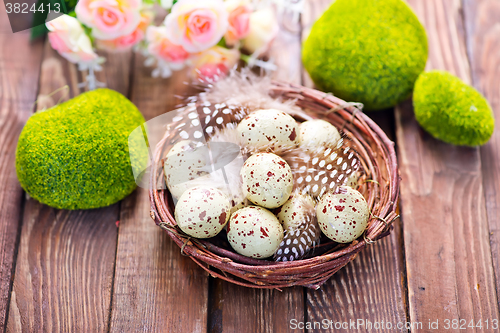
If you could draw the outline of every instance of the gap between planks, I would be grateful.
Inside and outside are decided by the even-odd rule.
[[[38,77],[42,56],[43,46],[41,42],[36,42],[29,46],[29,33],[21,32],[14,35],[11,31],[6,13],[2,6],[0,13],[0,70],[1,74],[0,79],[0,157],[0,182],[2,186],[0,190],[0,325],[0,331],[4,331],[10,311],[11,292],[13,287],[12,280],[14,279],[20,239],[24,204],[23,193],[16,176],[15,165],[15,154],[17,138],[25,122],[31,113],[32,105],[36,98]],[[9,50],[17,50],[16,54]]]
[[[393,230],[389,236],[363,250],[355,260],[342,269],[326,282],[319,291],[306,290],[306,315],[307,321],[316,322],[324,319],[349,323],[358,319],[374,322],[390,322],[394,324],[408,321],[408,304],[405,263],[404,244],[402,233],[402,222],[397,219]],[[332,0],[312,0],[307,2],[302,19],[302,41],[306,39],[311,27],[316,20],[331,4]],[[392,108],[367,114],[388,134],[391,139],[395,141],[394,124],[394,114]],[[312,87],[313,83],[306,71],[302,67],[302,85]],[[356,328],[348,327],[341,332],[363,332],[372,330],[365,327]],[[332,328],[320,330],[324,332],[338,332]],[[402,332],[408,331],[402,328]]]
[[[11,309],[7,324],[7,331],[32,331],[36,330],[55,331],[83,331],[104,332],[108,330],[108,325],[116,248],[116,239],[117,233],[115,223],[119,215],[119,204],[100,209],[81,211],[57,210],[41,204],[32,199],[28,199],[25,206],[18,257],[10,305]],[[77,83],[83,79],[75,67],[59,56],[46,41],[41,68],[37,108],[42,109],[50,107],[79,93]],[[128,80],[122,80],[119,71],[129,67],[128,55],[108,55],[109,64],[98,76],[101,81],[107,82],[108,86],[123,93],[127,88]],[[55,94],[51,93],[66,85],[70,87]]]
[[[473,321],[498,319],[498,300],[496,295],[486,207],[483,185],[482,165],[478,148],[455,147],[433,139],[418,126],[414,117],[411,103],[404,103],[397,107],[397,135],[402,178],[401,199],[404,203],[403,212],[406,261],[408,276],[409,308],[411,320],[425,323],[439,319],[442,324],[444,320],[460,320]],[[470,72],[469,61],[466,54],[464,20],[463,9],[459,0],[427,0],[423,1],[411,0],[409,2],[426,28],[429,39],[429,59],[427,69],[446,69],[470,84]],[[477,329],[469,329],[473,331],[484,331]]]
[[[178,247],[150,218],[150,206],[148,192],[144,189],[138,188],[133,194],[123,200],[122,204],[116,261],[113,301],[110,329],[111,332],[138,331],[206,332],[208,293],[208,275],[189,258],[182,256]],[[193,91],[185,85],[186,71],[175,72],[170,79],[151,78],[151,69],[143,67],[144,57],[136,55],[133,67],[133,79],[130,97],[132,101],[141,111],[147,120],[172,110],[182,101],[174,96],[185,96]]]
[[[246,288],[229,283],[220,279],[210,279],[209,322],[208,332],[212,333],[227,332],[253,332],[272,333],[289,332],[289,322],[293,319],[304,321],[305,309],[305,292],[303,287],[284,288],[282,291]],[[300,84],[301,78],[300,44],[301,34],[300,22],[282,27],[279,34],[273,43],[270,52],[270,57],[278,67],[277,71],[271,73],[274,79]],[[285,19],[291,19],[287,14]]]
[[[490,242],[496,286],[496,296],[500,308],[500,175],[500,133],[499,129],[500,109],[500,84],[498,78],[500,74],[500,2],[492,0],[463,0],[462,2],[465,24],[467,52],[471,68],[472,82],[476,89],[483,93],[493,109],[496,121],[496,128],[489,143],[480,148],[482,176],[483,180],[484,196],[486,200],[486,208],[488,220]]]

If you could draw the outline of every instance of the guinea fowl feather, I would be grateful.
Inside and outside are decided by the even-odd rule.
[[[317,221],[315,214],[315,208],[314,203],[307,199],[306,196],[300,194],[297,189],[292,195],[297,201],[298,206],[302,207],[303,211],[298,217],[298,220],[291,223],[285,231],[284,237],[273,257],[275,261],[290,261],[302,259],[308,255],[311,251],[319,242],[321,233]]]

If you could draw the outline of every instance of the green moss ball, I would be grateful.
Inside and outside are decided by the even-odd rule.
[[[424,129],[436,138],[455,145],[474,146],[485,144],[493,134],[494,126],[494,119],[492,110],[487,101],[479,92],[456,77],[445,71],[430,71],[420,75],[415,84],[413,99],[414,110],[416,119]]]
[[[303,63],[317,87],[347,101],[364,103],[365,110],[376,110],[391,107],[404,100],[410,96],[415,81],[425,67],[428,54],[427,36],[423,27],[411,9],[401,0],[336,0],[313,26],[302,50]]]
[[[45,111],[39,112],[30,117],[22,131],[18,142],[16,154],[16,169],[18,178],[25,191],[38,201],[53,207],[63,209],[87,209],[107,206],[121,200],[135,189],[136,185],[132,171],[129,154],[128,135],[145,121],[141,114],[134,105],[120,93],[107,89],[99,89],[91,92],[84,93],[73,99]]]

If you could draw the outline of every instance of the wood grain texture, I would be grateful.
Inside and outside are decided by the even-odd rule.
[[[482,0],[476,1],[464,0],[464,14],[467,37],[467,48],[472,71],[472,83],[488,100],[493,110],[496,121],[496,128],[489,143],[480,148],[483,182],[490,235],[490,243],[496,280],[497,299],[500,293],[500,168],[500,132],[499,128],[500,110],[500,57],[500,2],[493,0]]]
[[[306,41],[311,29],[313,25],[316,21],[322,14],[334,1],[332,0],[306,0],[305,3],[303,13],[301,19],[302,30],[301,34],[302,44]],[[306,70],[302,67],[302,85],[309,87],[314,87],[314,84],[310,76]]]
[[[429,51],[429,55],[426,70],[437,69],[446,69],[466,82],[470,84],[470,68],[466,57],[465,30],[463,19],[463,10],[460,0],[441,0],[437,1],[427,0],[420,1],[416,0],[407,0],[408,3],[426,29],[428,39]]]
[[[390,323],[394,329],[398,323],[405,323],[407,319],[406,279],[404,265],[403,241],[399,221],[396,221],[394,230],[391,235],[362,251],[355,260],[337,273],[323,285],[321,289],[316,291],[307,290],[307,321],[320,323],[324,320],[333,320],[333,326],[328,321],[324,327],[320,325],[308,331],[315,332],[370,332],[375,330],[367,322]],[[315,21],[328,7],[333,2],[328,0],[313,0],[307,2],[302,21],[304,29],[304,39]],[[393,127],[393,110],[385,110],[369,114],[386,132],[390,138],[394,140]],[[303,84],[307,86],[314,86],[304,69]],[[359,319],[365,320],[366,325],[352,326],[351,323]],[[335,322],[348,323],[347,328],[339,329],[335,327]],[[404,327],[397,331],[405,332],[409,331]]]
[[[208,275],[189,258],[182,256],[179,247],[150,219],[150,206],[148,192],[139,188],[134,194],[124,200],[122,204],[116,261],[116,267],[110,332],[207,332]],[[147,120],[172,110],[181,102],[176,96],[184,96],[190,92],[183,82],[187,80],[185,72],[177,72],[169,79],[151,78],[151,69],[143,66],[144,58],[136,56],[134,68],[134,80],[131,89],[131,99],[143,114]]]
[[[31,332],[35,331],[56,332],[60,331],[85,332],[104,332],[108,330],[114,269],[117,233],[116,222],[119,218],[119,204],[97,210],[70,211],[57,210],[41,204],[32,199],[28,199],[24,211],[24,217],[8,321],[7,332]],[[83,80],[80,72],[75,67],[57,54],[46,42],[40,76],[40,85],[37,108],[45,109],[70,98],[81,92],[77,83]],[[126,93],[128,89],[128,76],[130,65],[130,55],[123,54],[108,58],[108,63],[100,76],[105,79],[108,87]],[[115,74],[118,70],[124,72],[127,80]]]
[[[399,254],[394,248],[401,248],[399,234],[393,231],[390,235],[362,251],[355,260],[348,264],[323,285],[321,289],[316,291],[307,290],[307,321],[314,323],[320,323],[324,324],[323,320],[327,320],[327,325],[319,327],[308,332],[359,332],[388,331],[397,329],[398,333],[410,331],[404,326],[396,326],[405,324],[407,320],[405,312],[405,303],[404,276],[399,272],[400,266]],[[385,322],[384,326],[374,329],[373,324]]]
[[[402,179],[401,194],[408,285],[410,320],[426,323],[438,319],[442,324],[445,319],[462,319],[466,321],[473,321],[498,319],[498,309],[491,255],[488,224],[483,187],[479,149],[452,146],[436,140],[422,130],[415,120],[410,102],[398,106],[396,123],[399,152],[400,170]],[[466,53],[461,1],[437,0],[416,1],[409,1],[426,28],[429,39],[429,69],[445,69],[470,83],[469,65]],[[467,331],[493,332],[491,325],[489,330],[476,328]]]
[[[0,188],[0,332],[5,329],[9,300],[9,294],[14,271],[16,255],[16,248],[19,237],[23,204],[23,193],[16,176],[15,165],[15,153],[18,137],[25,122],[33,110],[33,104],[36,98],[39,73],[43,49],[43,42],[39,41],[29,45],[29,33],[23,32],[12,34],[4,6],[0,6],[0,184],[3,184]],[[16,52],[10,52],[13,48]]]
[[[252,289],[234,285],[217,280],[214,284],[212,306],[210,310],[210,326],[208,332],[267,332],[271,333],[278,332],[290,332],[290,322],[294,319],[300,321],[304,321],[304,305],[303,288],[299,287],[287,288],[282,291],[262,289]]]
[[[108,328],[109,311],[116,242],[116,227],[115,223],[119,208],[118,204],[102,209],[79,211],[71,211],[57,210],[29,199],[26,204],[19,252],[6,332],[106,332]]]
[[[304,321],[304,287],[285,288],[283,291],[271,290],[251,289],[238,286],[219,279],[211,279],[209,318],[209,333],[224,332],[266,332],[270,333],[289,332],[289,326],[290,320],[294,319]],[[301,28],[299,22],[294,22],[288,12],[278,19],[282,22],[280,31],[273,43],[270,52],[270,57],[279,68],[271,76],[278,80],[300,84],[301,74],[300,48],[301,50],[300,37]]]

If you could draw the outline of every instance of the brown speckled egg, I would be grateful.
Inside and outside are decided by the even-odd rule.
[[[242,179],[243,192],[249,200],[255,204],[268,208],[275,208],[281,206],[288,200],[293,188],[293,176],[290,166],[280,157],[271,153],[258,153],[249,157],[245,162],[240,172]]]
[[[245,256],[255,258],[265,258],[271,256],[276,251],[284,236],[284,231],[276,216],[266,209],[256,206],[249,206],[239,210],[232,215],[227,227],[227,234],[229,242],[233,249],[238,253]]]
[[[282,224],[284,229],[286,230],[290,227],[297,227],[306,217],[310,215],[311,209],[314,213],[314,209],[315,203],[311,196],[307,194],[294,193],[284,205],[278,208],[276,214],[278,219]]]
[[[298,140],[301,147],[307,148],[311,148],[315,149],[320,146],[328,146],[335,145],[341,138],[339,133],[335,126],[325,120],[317,119],[306,121],[300,124],[299,129],[299,133]]]
[[[278,153],[285,149],[297,146],[298,127],[295,119],[283,111],[271,109],[259,110],[249,114],[237,125],[237,131],[241,137],[240,138],[243,145],[251,150],[258,151],[272,151]]]
[[[349,243],[361,236],[368,224],[369,212],[369,208],[367,203],[361,193],[347,186],[340,186],[335,193],[327,192],[321,199],[316,208],[316,212],[319,226],[325,235],[336,242],[341,243]]]
[[[172,147],[166,156],[164,163],[164,172],[167,186],[173,197],[177,199],[187,190],[192,187],[191,182],[199,177],[208,175],[208,172],[201,170],[207,163],[207,148],[203,146],[200,147],[198,143],[191,141],[185,140],[179,142]]]
[[[227,196],[218,189],[209,187],[195,187],[188,190],[182,194],[175,208],[175,218],[178,225],[182,231],[191,236],[198,238],[207,238],[215,236],[224,228],[230,216],[231,203]]]

